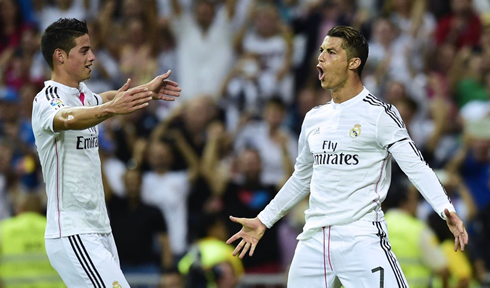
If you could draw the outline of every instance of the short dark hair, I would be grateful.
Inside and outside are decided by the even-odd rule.
[[[359,31],[349,26],[335,26],[328,31],[327,36],[342,38],[344,40],[341,46],[346,52],[348,59],[355,58],[360,58],[361,62],[357,70],[358,75],[360,77],[363,69],[368,57],[369,50],[369,46],[367,41],[363,34]]]
[[[54,67],[53,60],[53,54],[56,49],[61,49],[67,53],[74,47],[76,46],[75,39],[88,33],[88,29],[85,21],[81,21],[74,18],[60,18],[60,19],[48,26],[45,30],[41,38],[41,51],[45,60],[53,71]]]

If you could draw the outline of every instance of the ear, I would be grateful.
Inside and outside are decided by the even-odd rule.
[[[54,51],[53,58],[54,62],[56,62],[60,64],[62,64],[66,61],[65,60],[67,57],[66,53],[61,49],[60,50],[59,48]]]
[[[349,61],[349,68],[350,70],[354,70],[358,68],[359,67],[361,63],[361,59],[359,58],[351,58]]]

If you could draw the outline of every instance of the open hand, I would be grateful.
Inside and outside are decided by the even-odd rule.
[[[454,251],[457,251],[459,246],[461,251],[464,251],[464,247],[468,244],[468,234],[461,219],[459,217],[456,212],[451,212],[450,213],[448,209],[445,209],[444,212],[446,219],[447,224],[450,230],[453,234],[455,238],[455,244]]]
[[[149,105],[148,102],[152,100],[152,92],[148,90],[148,88],[141,86],[130,88],[131,83],[131,79],[128,79],[126,83],[118,90],[114,98],[110,102],[110,106],[115,114],[128,114],[145,107]]]
[[[267,228],[258,218],[239,218],[230,216],[230,220],[231,220],[242,225],[242,229],[227,240],[225,244],[230,244],[241,237],[242,239],[233,252],[233,257],[240,253],[239,258],[242,259],[250,249],[249,256],[253,256],[253,254],[258,243],[264,234]]]
[[[164,74],[162,74],[156,77],[151,81],[146,84],[140,86],[147,88],[152,92],[152,96],[153,100],[157,100],[174,101],[175,97],[179,97],[182,89],[180,88],[178,83],[167,79],[171,74],[171,70],[169,70]]]

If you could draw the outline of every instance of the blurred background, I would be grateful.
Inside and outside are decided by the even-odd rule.
[[[265,207],[292,172],[297,150],[297,141],[303,118],[312,107],[326,103],[330,98],[329,92],[321,89],[315,67],[321,43],[328,30],[335,25],[349,25],[361,30],[369,41],[370,54],[362,76],[364,84],[374,95],[398,108],[412,137],[428,164],[435,169],[468,229],[470,241],[465,253],[453,253],[451,235],[447,235],[447,228],[394,163],[392,185],[385,209],[393,248],[412,287],[490,287],[490,0],[108,0],[0,0],[0,283],[0,287],[63,287],[44,255],[43,231],[46,195],[31,127],[32,100],[50,76],[49,69],[40,52],[40,35],[49,24],[61,17],[74,17],[87,22],[96,59],[88,86],[95,92],[117,89],[130,77],[136,86],[171,68],[172,77],[183,89],[181,97],[174,102],[154,102],[148,108],[124,117],[114,117],[100,124],[99,149],[102,161],[107,205],[122,267],[133,287],[181,288],[186,287],[283,287],[308,204],[307,198],[265,234],[253,257],[241,260],[231,257],[232,246],[223,242],[241,227],[228,220],[228,216],[253,217]]]

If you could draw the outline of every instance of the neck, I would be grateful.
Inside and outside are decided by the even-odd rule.
[[[362,83],[358,77],[357,76],[351,77],[351,80],[348,79],[341,87],[334,89],[332,89],[332,98],[335,103],[339,104],[344,102],[358,95],[364,88]]]
[[[60,75],[59,73],[53,72],[52,71],[51,80],[70,87],[77,88],[78,90],[80,83],[81,82],[71,79],[65,75]]]

